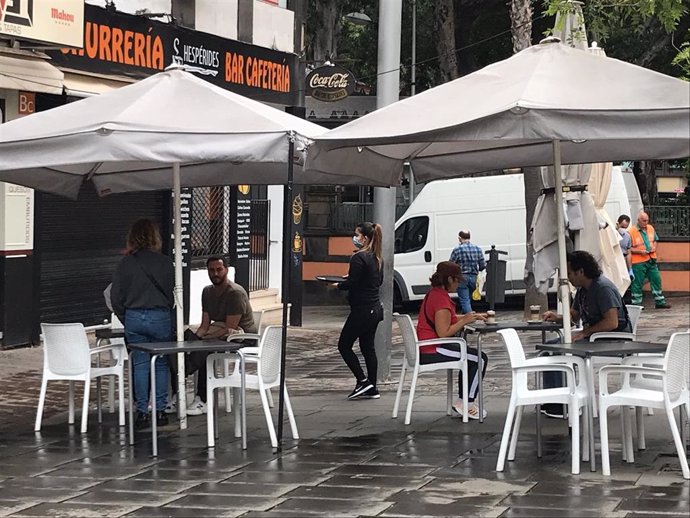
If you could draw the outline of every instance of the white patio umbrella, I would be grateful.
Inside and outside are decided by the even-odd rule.
[[[307,138],[325,132],[323,128],[261,103],[219,88],[177,67],[172,68],[128,86],[0,125],[0,181],[9,182],[76,199],[82,182],[91,181],[100,195],[122,192],[173,189],[175,201],[174,223],[175,251],[181,251],[180,187],[240,184],[285,184],[291,189],[293,178],[293,163]],[[177,303],[177,340],[183,340],[182,275],[181,253],[175,253],[175,292]],[[181,426],[186,428],[184,377],[184,356],[179,354],[179,400]],[[285,355],[286,322],[283,321],[283,362]],[[287,286],[284,282],[284,305],[287,304]]]
[[[566,226],[573,238],[575,249],[589,251],[595,258],[608,278],[615,284],[622,295],[629,285],[630,281],[618,241],[607,238],[611,230],[608,226],[610,222],[603,208],[610,185],[612,163],[603,164],[582,164],[563,166],[561,172],[564,186],[570,190],[565,194],[566,206]],[[529,237],[534,254],[528,257],[527,271],[533,272],[538,291],[546,293],[551,279],[559,267],[558,244],[558,228],[553,223],[556,213],[555,205],[556,201],[552,194],[541,193],[536,205]],[[571,1],[569,10],[564,17],[560,13],[556,18],[553,34],[572,48],[588,51],[586,30],[581,6],[583,2]],[[591,187],[595,183],[599,193],[605,190],[603,200],[599,200],[601,207],[594,201]],[[548,178],[544,183],[553,191],[554,181]],[[553,168],[547,175],[552,178]],[[621,270],[625,270],[625,275],[621,275]],[[554,217],[543,217],[548,214]],[[542,176],[545,172],[542,167]]]
[[[306,168],[324,176],[350,174],[352,183],[376,185],[398,185],[406,159],[410,161],[419,180],[424,181],[495,169],[553,164],[558,171],[561,165],[607,161],[686,157],[690,155],[690,99],[687,82],[614,59],[590,54],[559,43],[557,39],[549,39],[509,58],[461,78],[392,104],[316,138],[307,155]],[[565,256],[565,235],[562,225],[557,236],[560,259],[560,291],[564,305],[568,302]],[[564,312],[565,338],[570,341],[569,312]],[[560,175],[556,175],[555,191],[559,197],[563,187]],[[558,221],[563,222],[563,204],[557,203]]]

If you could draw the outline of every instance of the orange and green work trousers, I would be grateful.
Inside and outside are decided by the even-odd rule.
[[[662,289],[662,282],[657,262],[654,258],[650,260],[632,265],[632,269],[634,276],[631,283],[632,305],[642,305],[643,295],[643,289],[646,279],[649,279],[650,287],[654,299],[657,306],[666,304]]]

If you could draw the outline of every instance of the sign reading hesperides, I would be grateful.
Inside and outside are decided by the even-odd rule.
[[[20,39],[24,39],[44,43],[72,47],[82,47],[83,43],[84,15],[84,0],[0,0],[0,35]]]

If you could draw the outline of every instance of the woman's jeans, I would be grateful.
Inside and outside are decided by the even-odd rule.
[[[125,336],[128,344],[171,341],[171,311],[166,308],[150,308],[148,309],[126,309],[124,322]],[[138,413],[148,413],[150,368],[150,353],[132,349],[130,358],[133,368],[133,377],[136,406]],[[169,377],[169,370],[167,356],[157,357],[156,364],[156,381],[155,394],[157,411],[165,410]]]
[[[358,381],[362,381],[367,378],[375,387],[377,380],[377,360],[374,340],[377,326],[383,319],[383,308],[379,305],[372,307],[351,307],[351,311],[343,327],[338,343],[338,349],[343,359]],[[357,339],[367,368],[367,375],[365,376],[360,364],[359,360],[353,350],[354,343]]]

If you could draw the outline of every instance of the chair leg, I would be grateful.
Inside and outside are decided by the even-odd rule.
[[[452,391],[453,377],[453,373],[452,369],[447,369],[447,384],[446,405],[447,415],[450,416],[452,415]]]
[[[403,363],[402,367],[397,391],[392,414],[392,418],[397,418],[398,414],[399,406],[402,394],[403,387],[406,369],[406,363],[407,363],[405,358],[403,358]]]
[[[498,457],[496,468],[496,472],[502,472],[504,468],[508,446],[508,443],[512,426],[516,411],[515,403],[513,399],[511,398],[504,426]]]
[[[225,407],[226,413],[231,412],[232,408],[230,393],[230,388],[226,386],[225,391]],[[222,361],[223,365],[223,374],[225,378],[229,377],[229,360],[225,359]],[[233,396],[232,403],[236,402],[235,401]]]
[[[272,447],[277,448],[278,446],[277,439],[271,414],[266,395],[266,391],[261,387],[259,391],[268,429]]]
[[[269,405],[270,408],[274,408],[274,402],[272,397],[272,393],[270,388],[267,388],[266,391],[267,398]]]
[[[462,383],[463,395],[463,423],[469,423],[469,416],[468,412],[469,404],[469,397],[468,364],[467,358],[466,358],[462,365],[463,377]]]
[[[284,389],[285,404],[291,428],[293,439],[299,439],[299,436],[295,419],[290,399],[288,393],[287,388]],[[270,390],[267,390],[267,393],[270,394]]]
[[[638,450],[645,450],[646,448],[644,413],[642,407],[636,407],[635,410],[636,414],[637,436],[637,442]]]
[[[215,445],[215,411],[214,392],[212,384],[207,384],[207,393],[206,397],[207,401],[207,446],[212,449]]]
[[[512,433],[510,445],[508,453],[508,460],[512,462],[515,458],[520,426],[524,407],[522,406],[518,406],[516,411],[515,424],[514,422]]]
[[[590,459],[590,439],[589,418],[589,414],[590,410],[587,406],[583,406],[582,409],[582,449],[581,453],[583,462],[588,462]]]
[[[611,474],[609,454],[608,431],[607,411],[607,407],[602,404],[600,399],[599,406],[599,420],[600,430],[601,452],[601,456],[602,474],[605,476],[610,476]]]
[[[418,375],[418,367],[414,367],[412,381],[409,394],[405,420],[405,425],[409,425],[411,421],[411,415],[415,392]]]
[[[69,383],[68,394],[68,424],[74,424],[75,419],[74,396],[74,381],[70,379]]]
[[[40,431],[42,421],[42,417],[47,389],[47,380],[44,374],[42,381],[40,392],[39,400],[35,422],[34,431]]]
[[[683,478],[690,479],[690,470],[685,452],[685,446],[681,438],[672,408],[668,404],[666,407],[666,412],[679,459],[681,467]]]
[[[572,463],[571,472],[573,474],[580,474],[580,420],[577,401],[576,400],[569,403],[569,412],[572,416],[571,422],[572,430],[572,458],[571,465]]]
[[[125,426],[125,415],[124,392],[124,373],[122,370],[117,377],[118,389],[118,394],[119,426]],[[110,384],[114,389],[114,378]]]
[[[235,437],[238,438],[242,436],[241,423],[241,412],[239,407],[240,405],[240,389],[233,387],[232,390],[232,406],[235,410]]]
[[[621,456],[623,462],[627,461],[626,433],[625,410],[623,406],[620,406],[620,417],[621,439]]]
[[[90,391],[91,379],[87,378],[85,381],[84,391],[83,406],[81,420],[81,433],[87,433],[88,413],[89,407]]]

